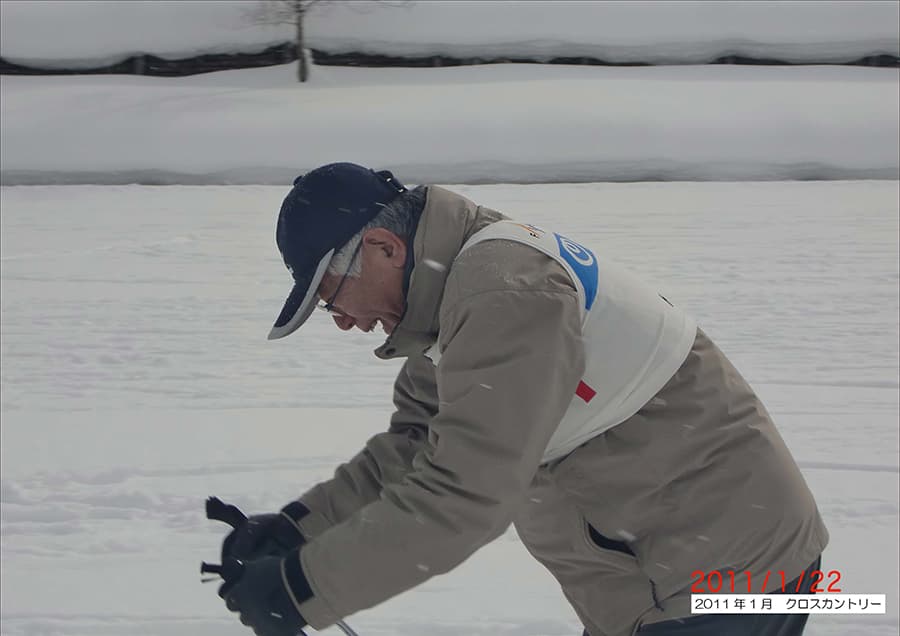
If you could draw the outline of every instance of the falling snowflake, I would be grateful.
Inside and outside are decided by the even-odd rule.
[[[437,271],[441,272],[446,271],[447,267],[443,264],[438,262],[431,259],[423,259],[423,264],[428,267]]]

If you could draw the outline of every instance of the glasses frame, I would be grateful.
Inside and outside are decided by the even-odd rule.
[[[334,303],[351,271],[364,241],[360,240],[352,253],[350,261],[346,270],[339,282],[338,286],[328,300],[317,302],[317,308],[324,311],[330,315],[335,315],[339,316],[344,315],[341,311],[335,308]]]

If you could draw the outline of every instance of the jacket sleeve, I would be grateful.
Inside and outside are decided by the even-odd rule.
[[[387,431],[373,436],[356,456],[336,469],[334,477],[311,488],[299,500],[307,512],[297,521],[304,536],[308,540],[344,520],[364,506],[376,500],[385,485],[400,482],[411,469],[412,459],[425,443],[428,423],[437,409],[437,398],[433,363],[422,355],[406,360],[398,375],[394,387],[394,403],[396,408]]]
[[[578,298],[570,280],[557,263],[525,246],[516,246],[543,260],[543,267],[556,272],[547,285],[521,284],[501,273],[464,263],[456,284],[448,281],[441,313],[441,357],[436,371],[440,410],[431,418],[425,445],[413,458],[412,469],[401,482],[387,485],[377,499],[305,546],[299,553],[299,565],[314,596],[299,602],[300,612],[314,628],[321,629],[354,612],[372,606],[457,566],[479,548],[506,531],[523,499],[550,438],[568,406],[584,368]],[[448,306],[447,293],[460,298]]]

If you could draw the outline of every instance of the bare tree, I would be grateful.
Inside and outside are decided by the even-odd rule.
[[[298,82],[307,82],[309,75],[309,62],[306,51],[304,32],[304,18],[314,9],[321,9],[338,4],[341,0],[261,0],[249,14],[252,20],[259,23],[273,25],[290,24],[295,27],[295,40],[298,59]],[[409,6],[409,1],[373,0],[362,2],[348,0],[343,3],[354,9],[365,12],[370,8],[381,6]]]
[[[256,23],[274,26],[288,24],[295,26],[295,42],[298,59],[298,81],[306,82],[309,76],[309,67],[304,44],[303,21],[308,12],[316,5],[322,3],[322,0],[262,0],[253,6],[247,13],[248,18]]]

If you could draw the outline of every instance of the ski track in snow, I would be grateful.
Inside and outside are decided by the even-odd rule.
[[[223,609],[212,585],[199,586],[199,560],[216,561],[223,528],[203,518],[204,497],[214,493],[250,512],[275,509],[323,478],[387,423],[395,364],[373,359],[379,336],[340,333],[323,320],[314,320],[289,342],[269,343],[264,338],[290,285],[274,247],[273,221],[284,187],[134,187],[21,187],[0,189],[2,402],[0,512],[4,636],[236,635],[248,633]],[[896,635],[898,611],[898,356],[898,182],[594,184],[539,186],[465,186],[457,189],[484,204],[570,235],[632,267],[693,313],[760,392],[818,499],[832,537],[822,565],[842,570],[845,592],[887,593],[887,616],[815,616],[808,636]],[[458,569],[349,620],[362,636],[458,635],[556,636],[580,634],[578,622],[545,571],[531,560],[512,529]]]

